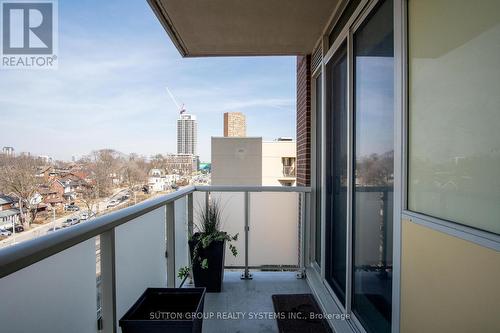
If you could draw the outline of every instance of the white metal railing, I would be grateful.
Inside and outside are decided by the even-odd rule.
[[[195,209],[207,204],[210,196],[218,196],[225,200],[227,209],[223,214],[231,221],[225,225],[232,232],[242,230],[239,261],[226,260],[226,267],[243,269],[242,278],[251,278],[250,268],[295,269],[302,275],[304,270],[305,227],[308,223],[309,187],[217,186],[189,186],[172,193],[102,216],[87,222],[0,250],[0,294],[6,302],[0,303],[0,321],[4,332],[90,332],[100,330],[104,332],[119,332],[118,320],[147,287],[178,287],[182,284],[176,273],[179,268],[188,264],[189,256],[187,241],[196,223]],[[101,318],[96,320],[96,307]],[[96,268],[96,260],[101,266]]]

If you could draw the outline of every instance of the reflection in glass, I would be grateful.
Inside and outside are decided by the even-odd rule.
[[[445,0],[437,2],[433,0],[412,0],[408,2],[409,82],[409,112],[408,209],[495,233],[500,235],[500,58],[500,0],[467,1]],[[450,8],[443,13],[439,8]]]
[[[392,287],[392,227],[394,143],[393,74],[393,12],[392,1],[385,1],[378,5],[354,35],[354,78],[355,82],[354,101],[354,162],[353,221],[353,310],[368,332],[391,332]]]
[[[346,221],[347,199],[347,61],[346,46],[342,45],[327,66],[327,79],[328,103],[326,115],[326,201],[325,209],[326,237],[326,279],[341,301],[345,303],[346,273]]]
[[[321,178],[322,144],[321,146],[322,132],[321,106],[322,104],[322,75],[319,75],[316,79],[316,106],[315,115],[316,122],[315,135],[316,145],[315,150],[316,154],[315,158],[316,164],[316,169],[315,208],[316,215],[315,216],[315,260],[319,267],[321,264],[321,241],[322,237],[321,230],[321,191],[322,185]]]
[[[335,41],[341,33],[343,29],[346,25],[353,14],[361,2],[361,0],[353,0],[349,1],[338,20],[336,22],[330,34],[329,35],[329,45],[331,46],[333,45]]]

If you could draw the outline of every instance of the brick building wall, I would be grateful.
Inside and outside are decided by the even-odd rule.
[[[244,114],[239,112],[225,112],[224,115],[224,137],[246,137],[246,118]]]
[[[296,128],[297,132],[297,161],[296,165],[297,171],[297,186],[310,186],[311,162],[310,164],[311,154],[311,74],[310,63],[311,59],[310,54],[306,56],[297,56],[297,63],[297,124]]]

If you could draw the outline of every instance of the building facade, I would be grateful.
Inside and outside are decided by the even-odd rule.
[[[15,155],[14,150],[14,148],[13,147],[5,146],[2,149],[2,154],[4,154],[8,156],[13,156]]]
[[[2,229],[11,228],[14,224],[18,224],[20,221],[20,213],[19,209],[15,207],[16,203],[16,199],[12,197],[5,195],[0,195],[0,228]]]
[[[177,154],[186,154],[197,155],[197,125],[196,116],[189,114],[181,113],[177,122]]]
[[[224,115],[224,137],[246,137],[246,118],[244,114],[240,112],[225,112]]]
[[[177,182],[180,178],[179,174],[166,174],[163,170],[159,169],[150,169],[148,177],[148,188],[150,192],[160,192],[167,191],[175,187]]]
[[[199,160],[198,156],[190,154],[168,154],[164,156],[164,166],[166,170],[169,174],[190,175],[198,170]]]
[[[295,172],[295,164],[296,154],[295,141],[289,140],[264,141],[259,137],[234,138],[218,137],[212,137],[212,144],[211,148],[212,154],[212,162],[211,185],[254,185],[277,186],[294,186],[296,181]]]

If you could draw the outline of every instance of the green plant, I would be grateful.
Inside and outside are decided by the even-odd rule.
[[[197,232],[190,237],[190,240],[194,240],[196,243],[193,250],[191,266],[181,267],[178,272],[178,278],[183,279],[190,275],[189,274],[192,268],[193,262],[199,262],[202,269],[207,269],[209,264],[207,258],[200,257],[199,252],[200,248],[208,248],[213,242],[222,241],[227,241],[232,255],[236,257],[238,254],[237,248],[230,242],[237,241],[238,237],[238,234],[232,235],[220,230],[222,221],[222,208],[219,200],[211,199],[206,209],[202,209],[200,215],[200,224],[195,225]]]

